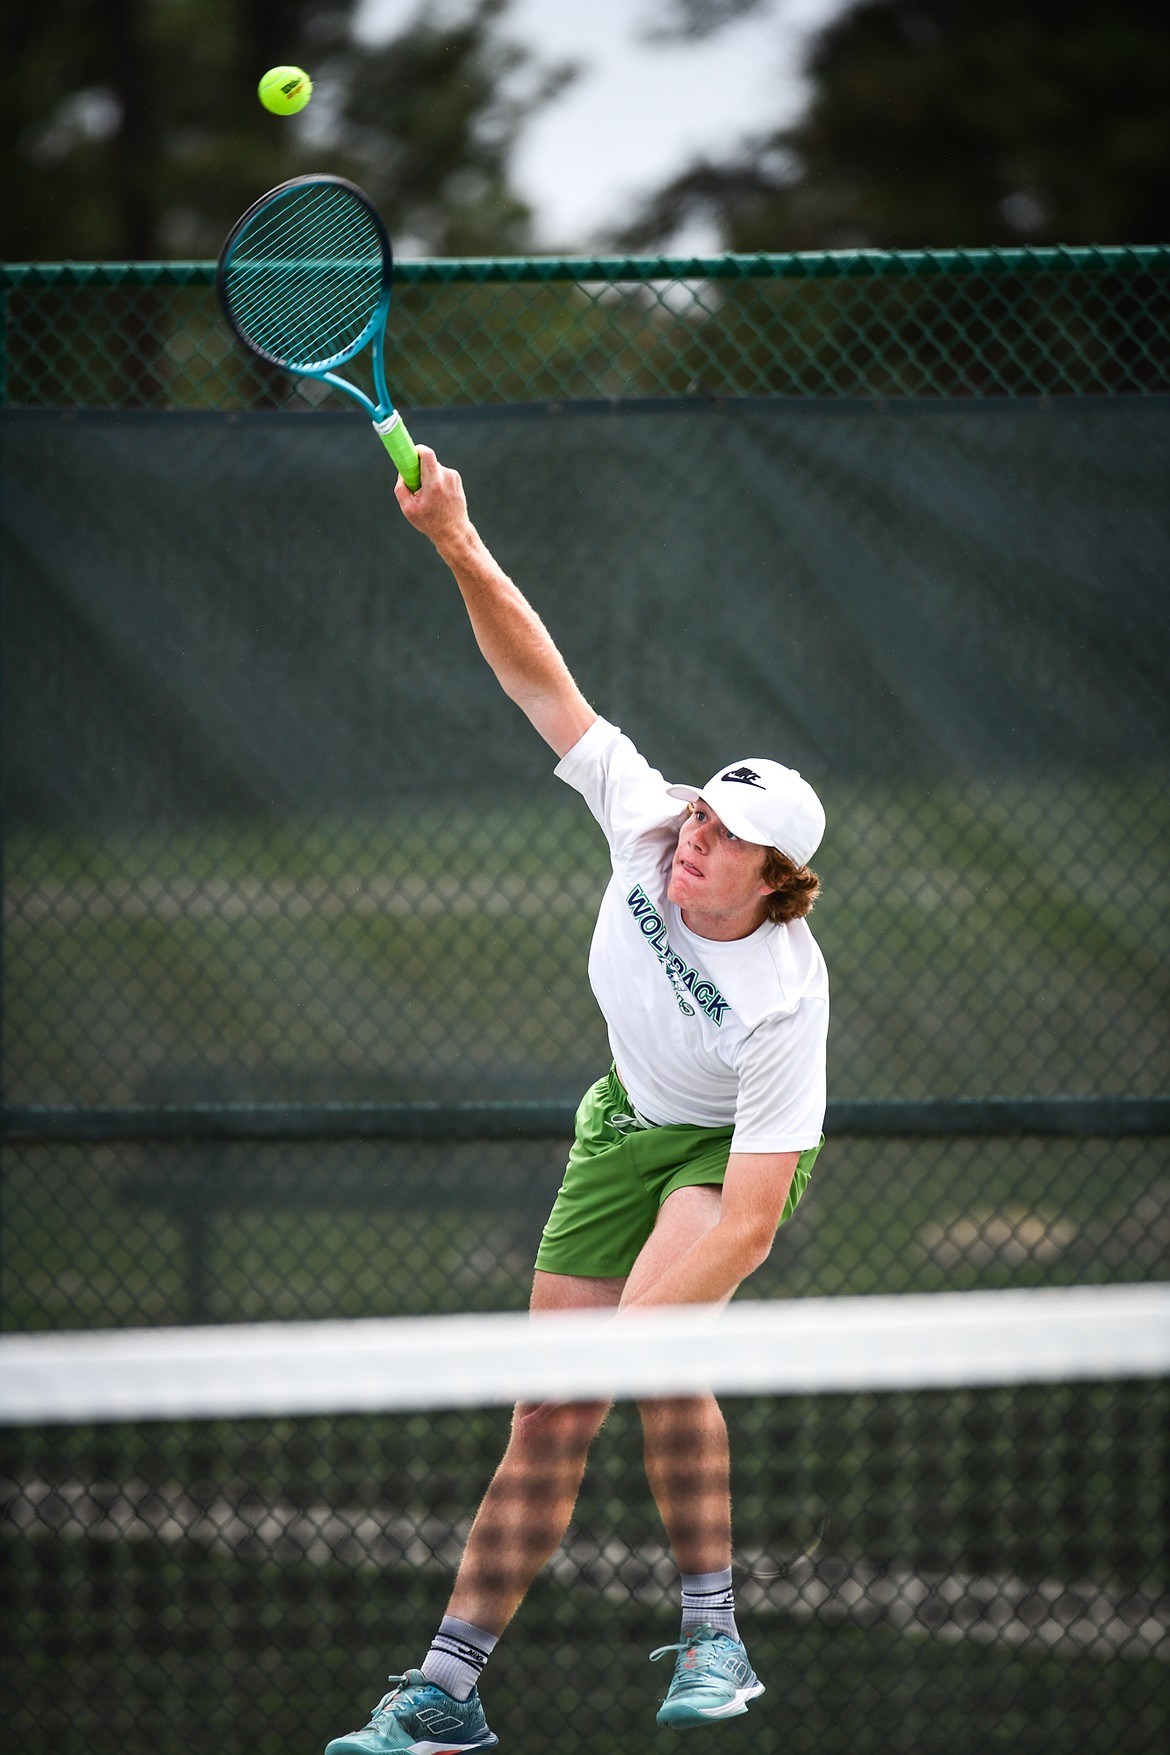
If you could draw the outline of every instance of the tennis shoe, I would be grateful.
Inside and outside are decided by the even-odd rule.
[[[673,1651],[678,1654],[672,1681],[656,1717],[659,1725],[682,1729],[746,1713],[748,1701],[764,1692],[764,1687],[752,1669],[742,1642],[730,1635],[716,1630],[706,1622],[688,1629],[678,1644],[661,1647],[651,1654],[651,1662]]]
[[[324,1755],[418,1755],[459,1755],[463,1751],[492,1748],[499,1740],[488,1728],[477,1689],[464,1702],[456,1699],[435,1684],[428,1681],[420,1670],[408,1670],[404,1675],[388,1677],[392,1688],[375,1707],[370,1722],[364,1729],[346,1734],[329,1742]]]

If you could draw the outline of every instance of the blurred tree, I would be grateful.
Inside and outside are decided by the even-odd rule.
[[[0,222],[0,253],[6,260],[199,257],[215,253],[231,221],[264,188],[306,169],[344,171],[364,182],[383,204],[392,230],[409,229],[411,242],[424,249],[506,251],[527,245],[531,215],[508,181],[511,152],[527,118],[572,76],[572,68],[544,68],[500,34],[509,0],[457,0],[426,6],[394,41],[372,48],[353,39],[354,0],[56,0],[6,0],[0,19],[4,98],[0,122],[0,155],[6,198]],[[255,84],[268,65],[305,64],[315,79],[314,105],[296,120],[272,117],[258,103]]]
[[[7,0],[0,29],[5,94],[0,129],[7,199],[0,225],[0,249],[6,259],[140,257],[204,254],[217,244],[228,224],[255,193],[304,166],[303,130],[263,112],[254,93],[258,76],[276,60],[317,62],[340,43],[350,6],[322,0],[60,0],[52,7],[34,0]]]
[[[727,247],[738,250],[1042,243],[1151,243],[1170,239],[1170,8],[1159,0],[861,0],[814,37],[805,62],[812,95],[799,123],[745,143],[726,159],[698,161],[653,196],[618,239],[626,249],[660,244],[697,216],[714,220]],[[664,25],[683,38],[704,36],[761,5],[763,0],[665,0]]]
[[[460,16],[446,18],[430,7],[400,36],[376,49],[350,50],[337,65],[344,101],[338,121],[337,144],[381,209],[393,237],[436,255],[469,255],[523,251],[532,246],[531,210],[510,185],[510,157],[526,121],[576,77],[572,64],[540,65],[525,49],[500,37],[496,25],[511,0],[479,0]]]

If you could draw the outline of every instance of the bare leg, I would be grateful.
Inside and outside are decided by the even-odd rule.
[[[718,1572],[731,1564],[729,1453],[726,1424],[714,1397],[710,1394],[666,1399],[643,1399],[639,1404],[643,1427],[646,1474],[681,1573]],[[719,1220],[720,1190],[712,1185],[679,1189],[664,1202],[656,1227],[629,1276],[621,1304],[645,1306],[655,1303],[653,1288],[656,1277]]]
[[[713,1396],[640,1402],[646,1474],[681,1574],[719,1572],[731,1564],[731,1535],[729,1451],[725,1420]]]
[[[568,1529],[590,1445],[607,1412],[608,1403],[520,1405],[515,1412],[509,1445],[473,1523],[446,1613],[499,1636]],[[730,1564],[730,1496],[726,1425],[713,1396],[642,1400],[646,1473],[681,1572],[719,1571]],[[654,1304],[653,1283],[661,1272],[719,1220],[720,1192],[717,1186],[679,1189],[664,1202],[655,1228],[627,1280],[535,1273],[532,1313],[551,1318],[560,1310]]]
[[[589,1447],[608,1410],[608,1403],[520,1405],[515,1411],[509,1445],[472,1524],[447,1613],[498,1636],[518,1608],[535,1577],[558,1546],[568,1526],[580,1486]],[[543,1316],[570,1309],[616,1307],[624,1282],[536,1272],[531,1307],[534,1314]]]

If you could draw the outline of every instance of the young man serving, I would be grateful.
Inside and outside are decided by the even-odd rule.
[[[607,837],[613,866],[592,942],[588,975],[608,1028],[615,1063],[580,1103],[566,1173],[538,1250],[531,1303],[532,1312],[724,1303],[768,1255],[776,1232],[804,1192],[823,1135],[828,997],[826,966],[805,920],[819,887],[808,866],[824,831],[824,812],[812,788],[794,770],[755,756],[721,767],[704,787],[669,785],[622,733],[589,706],[537,614],[489,553],[470,521],[460,478],[421,446],[422,483],[416,495],[398,484],[398,502],[409,523],[429,538],[456,578],[480,649],[504,689],[558,756],[557,775],[582,794]],[[478,1678],[525,1592],[565,1535],[604,1403],[518,1406],[509,1444],[472,1526],[447,1611],[420,1668],[396,1677],[365,1728],[331,1741],[325,1755],[430,1754],[495,1746],[479,1697]],[[640,1401],[647,1476],[680,1570],[682,1611],[679,1641],[652,1654],[677,1658],[657,1722],[682,1728],[739,1715],[762,1690],[736,1628],[732,1583],[728,1440],[724,1420],[712,1395]]]

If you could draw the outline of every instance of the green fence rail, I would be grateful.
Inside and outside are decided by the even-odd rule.
[[[567,1139],[572,1133],[575,1103],[431,1103],[219,1104],[96,1108],[7,1107],[0,1110],[0,1139],[22,1144],[143,1140],[361,1140]],[[1021,1136],[1112,1139],[1170,1135],[1170,1098],[987,1098],[947,1101],[829,1100],[826,1126],[834,1138],[1010,1137]]]

